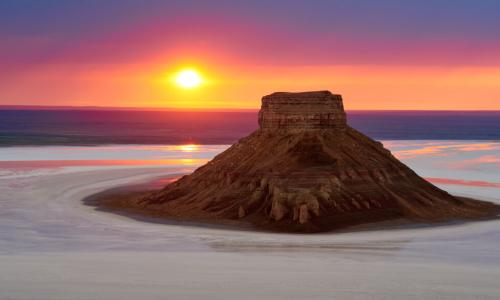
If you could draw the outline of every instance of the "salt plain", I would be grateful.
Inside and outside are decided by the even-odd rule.
[[[500,299],[500,220],[449,224],[442,226],[308,235],[267,233],[184,225],[143,222],[110,213],[96,211],[80,201],[87,196],[112,187],[148,181],[163,176],[187,173],[228,146],[186,146],[112,145],[89,147],[73,147],[57,146],[0,148],[0,299],[256,299],[430,299]],[[489,141],[384,141],[384,145],[418,173],[451,193],[500,203],[500,143]]]

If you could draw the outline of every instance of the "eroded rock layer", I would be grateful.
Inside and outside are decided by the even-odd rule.
[[[236,219],[245,220],[261,227],[286,231],[321,231],[333,229],[343,224],[354,224],[401,217],[429,220],[440,220],[448,218],[465,218],[486,216],[493,205],[488,203],[457,198],[427,182],[395,158],[382,144],[371,139],[347,125],[341,96],[325,91],[300,93],[276,93],[263,97],[259,120],[260,129],[241,140],[194,172],[166,186],[163,190],[151,193],[135,200],[132,205],[145,209],[163,212],[168,216],[193,219]]]
[[[280,92],[262,97],[262,107],[259,113],[259,125],[262,130],[295,130],[328,129],[344,129],[346,126],[346,117],[343,106],[341,95],[334,95],[327,91],[319,92],[288,93]]]

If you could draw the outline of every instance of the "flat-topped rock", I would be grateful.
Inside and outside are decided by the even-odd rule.
[[[382,144],[371,139],[347,125],[341,96],[325,91],[298,93],[276,93],[263,97],[259,117],[260,129],[243,138],[209,162],[192,173],[168,185],[164,189],[133,196],[125,200],[109,201],[108,205],[130,209],[156,216],[161,215],[185,220],[236,221],[252,224],[260,228],[291,232],[314,232],[330,230],[353,225],[401,218],[430,221],[495,216],[500,210],[494,204],[455,197],[427,182],[393,156]]]
[[[278,92],[263,97],[261,109],[259,113],[259,124],[261,129],[266,130],[288,129],[297,130],[338,129],[344,129],[346,126],[346,118],[341,95],[337,95],[327,91],[314,91],[312,92],[302,92],[298,93]]]

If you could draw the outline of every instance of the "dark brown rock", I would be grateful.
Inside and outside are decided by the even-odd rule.
[[[496,206],[489,203],[456,198],[426,181],[394,157],[382,144],[371,139],[347,125],[341,96],[325,91],[300,93],[275,93],[264,97],[259,115],[260,129],[238,142],[190,175],[183,177],[159,191],[150,193],[131,202],[130,205],[174,217],[205,220],[241,219],[265,228],[287,231],[323,231],[347,225],[402,217],[423,220],[441,220],[449,218],[467,218],[488,216]]]

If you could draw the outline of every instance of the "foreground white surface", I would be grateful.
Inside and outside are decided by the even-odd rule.
[[[81,199],[90,194],[118,185],[149,180],[160,175],[186,172],[186,166],[146,167],[128,166],[69,167],[22,169],[3,169],[0,178],[0,299],[295,299],[500,299],[500,221],[477,222],[429,228],[312,235],[289,235],[148,223],[94,210],[81,204]],[[455,179],[454,184],[440,186],[452,192],[469,195],[473,194],[492,201],[500,202],[499,188],[494,186],[499,180],[499,168],[492,158],[498,157],[498,144],[463,142],[457,151],[457,143],[429,142],[394,142],[388,146],[423,176]],[[211,156],[223,148],[211,148],[198,150],[193,156],[202,158]],[[9,159],[26,160],[16,156],[16,149],[11,148],[0,153]],[[483,184],[458,185],[457,180],[482,180]],[[106,149],[89,148],[93,159]],[[179,155],[168,149],[161,159]],[[137,158],[146,159],[147,155],[128,151],[129,155],[138,154]],[[46,147],[42,152],[50,157],[51,149]],[[436,155],[436,151],[446,151],[446,156]]]

